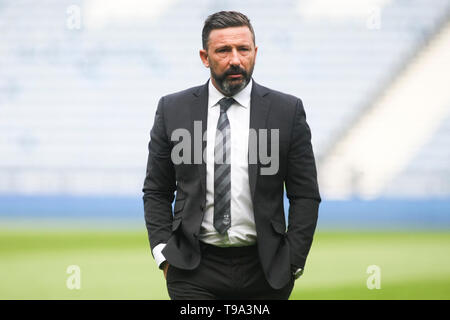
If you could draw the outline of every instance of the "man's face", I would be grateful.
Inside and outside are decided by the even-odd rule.
[[[200,56],[204,65],[210,68],[213,85],[226,96],[231,96],[242,90],[249,82],[253,72],[257,50],[253,42],[252,34],[248,27],[244,26],[240,27],[234,27],[212,30],[209,36],[208,46],[207,50],[200,50]]]

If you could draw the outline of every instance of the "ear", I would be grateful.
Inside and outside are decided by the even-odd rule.
[[[200,57],[205,67],[209,68],[208,54],[206,50],[202,49],[199,52]]]

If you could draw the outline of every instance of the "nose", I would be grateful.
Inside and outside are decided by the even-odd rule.
[[[233,48],[231,52],[230,62],[229,60],[230,65],[240,66],[240,60],[238,52],[236,48]]]

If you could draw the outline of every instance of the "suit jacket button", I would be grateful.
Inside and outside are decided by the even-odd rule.
[[[204,206],[202,205],[200,205],[200,210],[203,211],[204,210]]]

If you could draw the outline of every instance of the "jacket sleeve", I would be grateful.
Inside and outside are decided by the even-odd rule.
[[[148,147],[149,152],[148,157],[146,175],[143,187],[143,198],[146,226],[152,251],[158,244],[167,242],[171,235],[171,227],[173,218],[171,205],[174,199],[174,193],[176,189],[176,182],[174,165],[171,159],[171,145],[166,130],[164,115],[164,97],[160,99],[155,116],[153,127],[150,133],[150,141]]]
[[[286,188],[287,197],[289,201],[289,211],[287,239],[289,243],[290,251],[291,264],[295,269],[304,267],[312,242],[317,222],[319,204],[321,200],[318,187],[315,161],[311,141],[311,131],[306,121],[306,117],[302,102],[299,98],[296,107],[296,111],[292,128],[290,147],[288,154],[287,173],[285,184]]]

